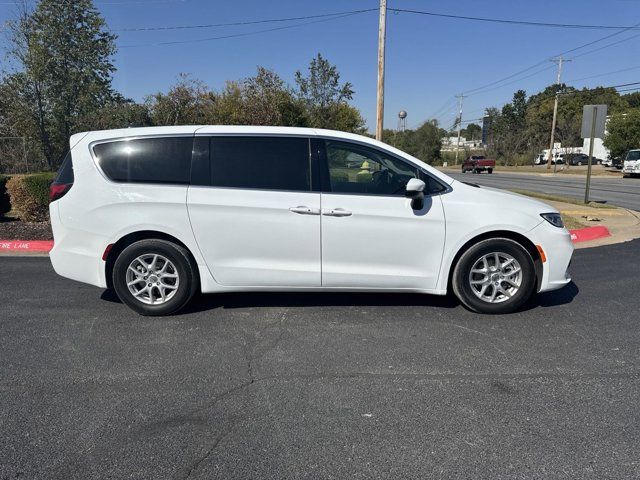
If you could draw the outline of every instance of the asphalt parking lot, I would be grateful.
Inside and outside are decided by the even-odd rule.
[[[202,296],[188,312],[171,318],[138,318],[108,292],[56,277],[47,258],[0,258],[0,332],[0,479],[47,478],[492,478],[640,478],[640,412],[639,241],[624,244],[576,251],[572,267],[574,282],[562,291],[541,295],[522,312],[502,317],[480,316],[465,310],[452,299],[417,295],[338,294],[250,294]]]

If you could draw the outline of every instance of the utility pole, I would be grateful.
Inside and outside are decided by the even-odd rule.
[[[376,135],[376,139],[382,141],[384,108],[384,86],[385,64],[386,23],[387,0],[380,0],[379,28],[378,45],[378,63],[377,86],[377,112]]]
[[[456,97],[459,101],[459,114],[457,122],[458,124],[458,132],[457,145],[455,159],[455,165],[459,164],[458,163],[458,158],[460,145],[461,135],[462,116],[463,110],[463,100],[465,96],[461,93],[460,95],[456,95]]]
[[[566,60],[561,56],[551,60],[558,65],[557,78],[556,84],[557,88],[554,104],[552,124],[550,139],[550,145],[547,165],[547,169],[550,169],[553,156],[554,137],[557,120],[557,113],[559,97],[559,91],[561,79],[562,67],[564,62],[570,61],[571,60]],[[554,163],[554,174],[556,170],[556,165]]]

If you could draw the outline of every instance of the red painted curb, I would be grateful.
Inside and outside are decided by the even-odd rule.
[[[0,240],[0,251],[20,251],[43,252],[49,252],[53,247],[54,241],[47,241],[13,240]]]
[[[611,236],[610,231],[606,227],[602,226],[594,226],[581,229],[570,230],[571,238],[574,243],[578,243]]]

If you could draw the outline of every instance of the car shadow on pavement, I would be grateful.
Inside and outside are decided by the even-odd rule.
[[[461,306],[460,302],[452,295],[441,296],[415,293],[388,293],[330,292],[235,292],[229,293],[199,294],[182,310],[177,314],[190,314],[219,308],[232,309],[239,308],[274,307],[371,306],[401,306],[405,307],[418,306],[452,309]],[[534,295],[519,311],[530,310],[539,307],[551,307],[571,303],[579,291],[577,285],[572,282],[560,290]],[[106,302],[121,303],[114,291],[110,289],[104,291],[100,298]]]
[[[578,286],[572,281],[561,289],[532,296],[530,300],[519,310],[521,311],[528,310],[539,307],[551,307],[568,304],[572,302],[579,292]]]
[[[328,292],[246,292],[244,293],[227,293],[200,295],[189,305],[184,309],[182,313],[192,313],[217,308],[233,309],[238,308],[267,307],[290,307],[375,306],[420,306],[442,308],[455,308],[460,304],[455,298],[448,296],[440,296],[404,293],[364,293],[354,292],[348,293]]]

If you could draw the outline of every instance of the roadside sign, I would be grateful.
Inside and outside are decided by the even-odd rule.
[[[605,126],[607,111],[607,105],[584,105],[583,110],[581,133],[581,138],[589,138],[593,136],[597,138],[604,138]],[[594,114],[595,116],[595,130],[592,135],[592,124],[594,120]]]
[[[582,138],[590,138],[588,164],[585,193],[584,203],[588,205],[589,201],[590,185],[591,180],[594,138],[604,138],[605,125],[607,110],[607,105],[585,105],[583,108],[583,116],[581,132]]]

